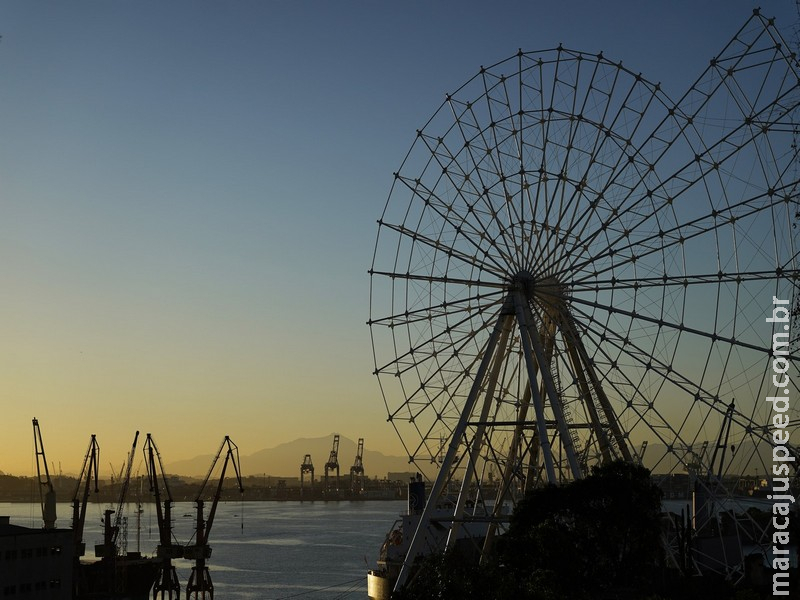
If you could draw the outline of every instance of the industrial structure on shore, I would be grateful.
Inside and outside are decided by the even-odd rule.
[[[72,498],[72,529],[56,529],[56,491],[49,471],[38,419],[32,419],[43,527],[39,530],[10,524],[8,517],[0,517],[0,578],[6,596],[30,597],[31,592],[50,599],[91,600],[108,600],[119,598],[130,600],[148,600],[152,590],[153,598],[177,600],[183,596],[173,560],[181,558],[194,562],[185,590],[187,599],[214,600],[214,589],[207,561],[211,555],[210,535],[229,465],[232,470],[240,495],[244,492],[239,461],[238,448],[229,437],[225,436],[194,499],[196,510],[195,534],[187,544],[175,541],[171,509],[174,502],[159,452],[151,434],[147,434],[144,452],[149,488],[156,506],[159,543],[153,556],[145,556],[137,551],[128,551],[125,512],[139,432],[135,433],[132,446],[119,479],[119,492],[115,507],[106,509],[103,516],[103,542],[94,547],[95,560],[85,560],[84,528],[90,496],[99,492],[98,464],[99,445],[93,433]]]

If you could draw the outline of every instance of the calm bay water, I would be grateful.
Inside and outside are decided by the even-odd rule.
[[[208,562],[217,600],[245,600],[366,598],[366,570],[375,567],[379,548],[391,526],[405,506],[403,501],[369,502],[273,502],[219,503],[209,540],[214,553]],[[127,550],[152,555],[159,540],[153,504],[142,504],[142,513],[137,520],[135,504],[128,504],[125,510],[127,517]],[[173,511],[175,536],[180,544],[188,544],[194,533],[195,511],[193,503],[176,503]],[[0,503],[0,515],[9,515],[13,524],[41,528],[40,505]],[[87,510],[85,537],[88,559],[95,544],[102,539],[102,512],[107,505],[93,504]],[[71,506],[59,503],[57,527],[70,528]],[[179,559],[176,564],[182,587],[186,584],[193,564]]]

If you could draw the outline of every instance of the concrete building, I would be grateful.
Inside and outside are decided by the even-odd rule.
[[[68,600],[72,599],[73,565],[74,552],[73,545],[73,532],[69,529],[35,529],[10,524],[9,516],[0,516],[0,598],[17,600],[26,599]]]

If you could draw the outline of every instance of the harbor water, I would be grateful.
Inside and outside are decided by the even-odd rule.
[[[393,523],[406,507],[403,501],[317,502],[232,502],[219,504],[210,535],[211,557],[208,564],[218,600],[349,599],[366,598],[366,570],[375,567],[379,549]],[[137,515],[137,505],[131,502],[125,508],[126,526],[120,539],[126,542],[127,550],[153,556],[158,542],[158,530],[153,503],[141,504],[141,513]],[[196,510],[192,502],[177,502],[173,508],[174,535],[180,545],[191,543],[195,528]],[[39,504],[0,503],[0,515],[10,515],[12,524],[38,528],[42,526]],[[92,559],[94,545],[102,541],[102,511],[109,507],[100,503],[88,506],[84,537],[87,547],[87,559]],[[57,528],[70,528],[71,506],[59,503]],[[185,560],[175,560],[179,578],[184,588],[191,572],[192,563]]]

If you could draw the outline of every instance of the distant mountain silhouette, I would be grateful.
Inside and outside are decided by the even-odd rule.
[[[314,438],[301,438],[270,448],[262,449],[250,454],[244,454],[242,447],[240,459],[243,475],[264,475],[278,477],[299,477],[300,466],[305,454],[311,454],[317,480],[324,476],[324,466],[330,455],[334,433],[326,436]],[[725,456],[726,471],[751,475],[755,472],[763,476],[763,465],[771,464],[770,449],[765,443],[758,453],[751,441],[746,441],[732,452],[728,451]],[[383,479],[390,472],[411,472],[416,471],[405,457],[387,455],[369,449],[369,439],[366,437],[363,461],[366,477]],[[645,450],[644,465],[656,474],[686,472],[676,455],[667,452],[663,444],[653,443]],[[166,470],[173,475],[205,477],[214,455],[209,454],[185,460],[165,463]],[[356,442],[341,435],[338,457],[341,476],[349,476],[349,471],[354,462],[357,446]],[[706,464],[711,460],[715,442],[711,441],[706,451]],[[693,450],[700,452],[700,442]],[[690,461],[692,456],[687,456],[686,460]]]
[[[243,475],[266,475],[278,477],[299,477],[301,464],[305,454],[311,454],[315,470],[315,479],[324,477],[324,465],[328,461],[333,442],[334,433],[327,436],[314,438],[301,438],[270,448],[262,449],[247,455],[240,446],[240,459]],[[363,460],[365,475],[370,478],[385,478],[388,472],[410,472],[414,470],[409,464],[407,457],[391,456],[369,449],[369,439],[366,437]],[[204,477],[208,471],[214,455],[199,455],[190,459],[165,463],[165,469],[170,473],[178,475]],[[350,468],[354,463],[358,443],[341,435],[338,456],[340,475],[349,476]]]

